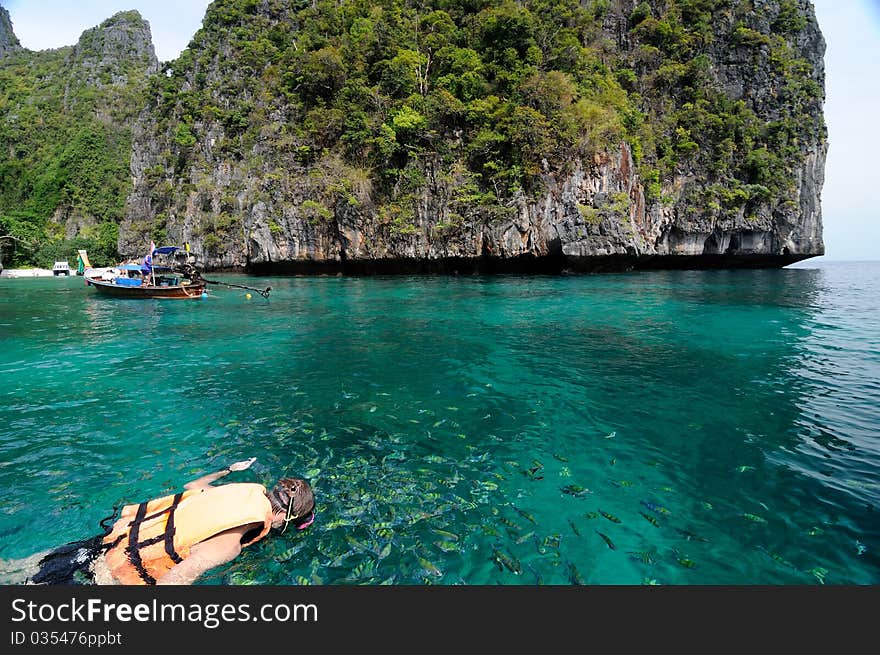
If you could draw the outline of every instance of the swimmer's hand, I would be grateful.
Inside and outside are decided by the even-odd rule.
[[[211,473],[184,485],[184,489],[188,490],[201,489],[206,489],[214,482],[234,471],[241,471],[249,468],[256,458],[249,459],[234,463],[224,469]]]
[[[229,466],[228,469],[230,472],[235,471],[242,471],[247,469],[256,461],[256,457],[252,457],[252,458],[234,463]]]

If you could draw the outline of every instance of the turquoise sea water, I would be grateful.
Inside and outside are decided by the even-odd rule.
[[[320,511],[312,528],[264,540],[200,581],[204,584],[738,584],[878,584],[880,576],[880,263],[825,263],[821,267],[763,271],[661,272],[565,277],[212,277],[273,289],[269,300],[214,285],[208,298],[196,301],[133,301],[100,297],[80,279],[0,279],[0,560],[15,559],[100,532],[98,523],[114,506],[171,493],[191,479],[254,455],[254,467],[226,479],[271,484],[282,475],[305,475],[313,481]]]

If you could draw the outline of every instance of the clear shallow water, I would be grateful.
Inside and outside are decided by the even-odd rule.
[[[818,269],[644,273],[574,277],[249,278],[214,276],[273,290],[269,301],[219,286],[201,301],[133,301],[101,298],[80,279],[2,279],[0,288],[0,559],[15,559],[93,534],[113,506],[170,493],[191,479],[253,455],[254,467],[227,480],[272,483],[282,475],[306,475],[316,486],[318,521],[305,532],[266,539],[202,580],[203,584],[645,584],[878,584],[880,571],[880,263],[827,264]]]

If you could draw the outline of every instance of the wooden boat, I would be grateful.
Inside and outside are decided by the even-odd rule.
[[[180,247],[172,246],[156,247],[151,243],[149,252],[141,264],[133,263],[120,264],[114,267],[101,269],[85,268],[83,275],[87,286],[93,287],[101,294],[123,298],[142,299],[157,298],[190,299],[207,297],[207,284],[216,284],[255,292],[268,299],[272,287],[258,288],[234,283],[205,279],[197,268],[189,260],[188,254],[178,253]],[[159,257],[154,263],[154,256]]]
[[[84,274],[85,284],[94,288],[103,295],[133,299],[200,299],[206,294],[207,283],[193,266],[186,264],[181,265],[157,263],[152,262],[154,256],[173,255],[180,249],[173,245],[160,248],[152,248],[142,264],[127,263],[104,269],[85,269]]]
[[[161,298],[184,299],[197,299],[202,297],[206,289],[206,283],[187,280],[183,280],[176,284],[161,282],[157,284],[140,284],[118,283],[119,277],[109,280],[89,276],[90,270],[84,274],[86,285],[94,287],[98,292],[106,295],[124,298],[140,299]]]

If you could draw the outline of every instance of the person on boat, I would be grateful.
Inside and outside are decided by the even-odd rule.
[[[304,478],[281,478],[270,492],[258,483],[232,483],[216,486],[211,484],[234,471],[242,471],[250,467],[255,458],[239,462],[186,484],[183,492],[124,507],[118,519],[109,528],[104,525],[113,515],[101,522],[106,533],[54,549],[38,562],[39,569],[25,581],[32,584],[69,584],[190,585],[208,570],[231,561],[239,555],[242,549],[266,537],[273,528],[283,533],[291,523],[300,531],[314,522],[315,506],[313,489]]]

